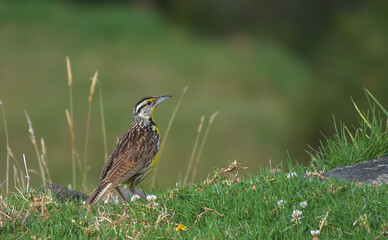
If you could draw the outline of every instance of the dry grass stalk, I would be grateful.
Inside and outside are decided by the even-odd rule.
[[[29,211],[28,209],[21,223],[20,227],[23,227],[30,213],[30,209]]]
[[[97,79],[98,88],[99,90],[100,110],[100,114],[102,129],[103,138],[104,146],[104,153],[105,161],[108,157],[107,141],[106,132],[105,121],[104,114],[103,99],[102,92],[102,88],[100,83]]]
[[[69,87],[72,86],[72,74],[70,60],[68,56],[66,56],[67,71],[68,73],[68,85]]]
[[[80,170],[81,168],[81,164],[78,158],[76,158],[77,154],[75,148],[75,142],[74,127],[72,118],[68,110],[66,108],[66,115],[70,133],[71,137],[72,158],[72,169],[73,183],[73,187],[76,188],[76,169],[75,165],[76,159],[78,159],[78,163]]]
[[[18,170],[16,166],[14,165],[13,164],[14,174],[14,185],[15,189],[23,188],[22,187],[18,176]]]
[[[1,191],[4,186],[6,182],[6,180],[5,180],[1,183],[0,184],[0,189]],[[4,191],[3,192],[4,194]]]
[[[224,175],[228,173],[232,173],[232,172],[240,170],[245,170],[249,168],[247,167],[240,167],[237,162],[236,160],[232,162],[227,169],[223,169],[217,170],[211,179],[208,178],[205,182],[208,185],[212,183],[218,178],[222,175]]]
[[[7,153],[8,163],[10,159],[13,159],[15,164],[16,164],[17,169],[19,169],[22,177],[21,176],[22,182],[23,185],[24,183],[24,178],[22,173],[22,169],[23,169],[19,162],[15,156],[13,152],[10,147],[7,147]],[[9,181],[9,177],[7,177],[6,180],[7,183]],[[9,169],[10,165],[9,164],[7,172],[9,173]],[[40,174],[36,172],[38,176]],[[14,177],[15,179],[15,176]]]
[[[9,143],[8,132],[6,120],[4,108],[2,101],[0,99],[0,104],[2,111],[4,125],[4,129],[6,138],[7,156],[6,171],[6,194],[8,194],[9,190],[9,169],[10,155],[8,151],[9,147]]]
[[[10,158],[12,158],[19,169],[22,169],[22,167],[17,159],[14,154],[11,148],[9,146],[7,149],[7,153],[9,154]]]
[[[204,120],[205,119],[204,114],[201,118],[197,133],[197,135],[193,148],[190,159],[188,167],[186,172],[185,177],[183,184],[183,186],[185,186],[187,182],[187,179],[189,175],[192,165],[195,155],[199,140],[203,126]]]
[[[52,182],[49,170],[47,159],[47,154],[44,140],[45,139],[41,138],[41,149],[42,147],[41,153],[41,157],[43,165],[47,175],[48,181],[49,184],[53,183]]]
[[[27,165],[26,162],[25,154],[23,154],[24,165],[25,167],[27,182],[26,190],[28,191],[29,190],[30,178],[28,171]]]
[[[202,207],[202,208],[204,211],[200,214],[197,216],[196,222],[195,220],[194,225],[198,222],[200,221],[203,216],[204,215],[208,212],[210,211],[215,212],[218,216],[222,217],[224,216],[215,210],[210,208],[204,207]]]
[[[166,221],[166,222],[168,226],[171,220],[173,217],[173,215],[169,214],[167,209],[166,207],[162,213],[158,215],[157,219],[154,224],[155,229],[157,229],[159,224],[164,220]],[[170,221],[169,220],[165,220],[167,218],[170,217]]]
[[[12,221],[13,219],[12,217],[5,213],[5,211],[1,210],[0,211],[0,227],[3,227],[6,221]],[[7,212],[9,213],[11,210],[4,199],[2,195],[0,195],[0,205],[3,205],[3,209]]]
[[[26,185],[24,180],[24,176],[22,171],[20,171],[20,176],[22,187],[22,189],[26,190],[24,189],[26,189]]]
[[[6,172],[6,181],[5,179],[6,187],[6,193],[8,196],[9,188],[9,159],[10,161],[9,156],[10,156],[8,152],[7,153],[7,157]]]
[[[190,182],[193,182],[196,175],[197,170],[199,165],[199,161],[202,153],[203,148],[207,138],[208,134],[210,130],[210,128],[215,118],[218,114],[218,110],[217,112],[213,113],[211,117],[210,118],[209,123],[207,128],[203,139],[197,156],[196,161],[193,172],[192,177]]]
[[[322,230],[323,226],[327,226],[327,219],[329,212],[326,212],[326,213],[325,217],[321,218],[320,222],[319,223],[319,233],[322,233]]]
[[[272,167],[272,161],[273,160],[269,159],[269,166],[271,175],[274,175],[276,173],[280,173],[281,171],[279,168],[280,164],[279,164],[273,168]]]
[[[169,123],[161,143],[159,158],[159,160],[163,152],[168,136],[170,130],[176,114],[178,110],[184,96],[188,89],[188,86],[186,86],[182,91],[182,93],[176,105],[172,115],[171,116]],[[158,168],[158,166],[157,164],[154,170],[154,173],[152,181],[152,186],[154,186]]]
[[[34,147],[39,165],[42,182],[43,186],[47,185],[46,184],[46,175],[44,170],[43,163],[41,157],[41,156],[39,153],[38,146],[36,140],[36,138],[33,127],[32,128],[32,123],[26,110],[25,113],[29,127],[30,139]]]
[[[93,99],[93,95],[94,93],[98,75],[98,71],[96,71],[92,79],[92,83],[90,88],[90,92],[88,100],[89,104],[87,120],[86,131],[85,143],[84,154],[83,176],[83,185],[84,189],[86,189],[87,175],[87,164],[88,146],[89,132],[90,126],[91,108],[91,104]]]
[[[66,115],[68,124],[71,136],[72,158],[72,164],[73,184],[74,188],[76,188],[76,167],[75,169],[76,161],[75,138],[73,122],[73,104],[72,83],[73,80],[72,75],[71,66],[70,62],[69,57],[66,57],[67,68],[68,76],[69,96],[70,106],[70,113],[67,109],[66,111]],[[79,167],[81,167],[81,164],[78,160]]]
[[[306,175],[310,177],[314,176],[317,177],[322,180],[327,180],[330,178],[328,178],[324,176],[323,175],[324,171],[325,173],[325,169],[322,169],[324,170],[318,172],[313,164],[312,165],[312,166],[314,170],[314,172],[310,171],[306,171]]]

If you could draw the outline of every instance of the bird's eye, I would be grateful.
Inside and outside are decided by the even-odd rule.
[[[147,104],[148,105],[150,105],[152,103],[148,101]]]

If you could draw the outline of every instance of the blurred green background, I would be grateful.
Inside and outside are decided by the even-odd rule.
[[[70,107],[65,57],[70,56],[73,74],[74,113],[77,150],[82,159],[85,137],[90,79],[98,69],[103,95],[109,154],[118,139],[130,126],[133,105],[143,96],[171,94],[175,96],[161,105],[154,116],[163,135],[170,117],[184,87],[189,87],[177,114],[159,164],[157,183],[162,186],[171,186],[185,175],[201,116],[205,115],[207,124],[211,113],[220,111],[211,128],[202,156],[196,180],[203,178],[215,167],[224,167],[235,158],[252,172],[267,166],[269,158],[276,164],[286,159],[288,149],[291,158],[305,164],[309,162],[308,145],[316,147],[323,131],[329,137],[333,132],[333,116],[349,124],[356,124],[358,116],[350,100],[351,95],[361,109],[366,109],[368,104],[362,88],[367,87],[386,107],[388,98],[388,1],[302,0],[287,0],[265,1],[261,0],[187,1],[169,0],[159,1],[0,1],[0,95],[6,114],[11,149],[21,163],[23,152],[27,158],[29,168],[39,170],[36,155],[28,136],[28,127],[23,110],[29,113],[37,137],[45,139],[49,166],[53,180],[66,186],[72,182],[70,136],[64,111]],[[88,186],[96,186],[100,171],[105,161],[97,90],[93,99],[88,162]],[[1,119],[0,136],[0,183],[5,179],[6,152],[5,131]],[[39,176],[32,174],[33,185],[40,185]],[[152,176],[143,185],[147,190]],[[79,171],[78,185],[82,179]]]

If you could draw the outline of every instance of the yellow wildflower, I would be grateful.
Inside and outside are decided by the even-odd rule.
[[[183,231],[187,229],[187,227],[181,224],[179,224],[176,228],[177,233],[179,230]]]

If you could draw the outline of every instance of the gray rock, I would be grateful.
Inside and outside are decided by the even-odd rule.
[[[72,190],[69,189],[60,184],[50,184],[45,186],[38,189],[38,191],[42,192],[47,190],[59,200],[61,201],[74,200],[86,200],[89,196],[81,192],[76,191]],[[116,200],[116,202],[121,201],[121,197],[115,192],[117,191],[113,191],[111,196],[111,200],[112,199]],[[122,189],[121,189],[124,195],[129,196],[127,195],[134,196],[129,192],[128,188],[124,188]],[[135,190],[145,195],[149,195],[145,192],[144,193],[141,189],[137,189]]]
[[[364,161],[354,165],[344,166],[338,167],[331,170],[322,174],[325,177],[332,178],[349,181],[363,183],[370,183],[379,185],[383,183],[388,184],[388,156],[380,158]]]
[[[65,201],[70,199],[73,200],[86,200],[88,197],[89,196],[83,193],[71,190],[65,187],[60,184],[50,184],[40,188],[37,190],[42,192],[47,190],[59,200],[61,201]]]

